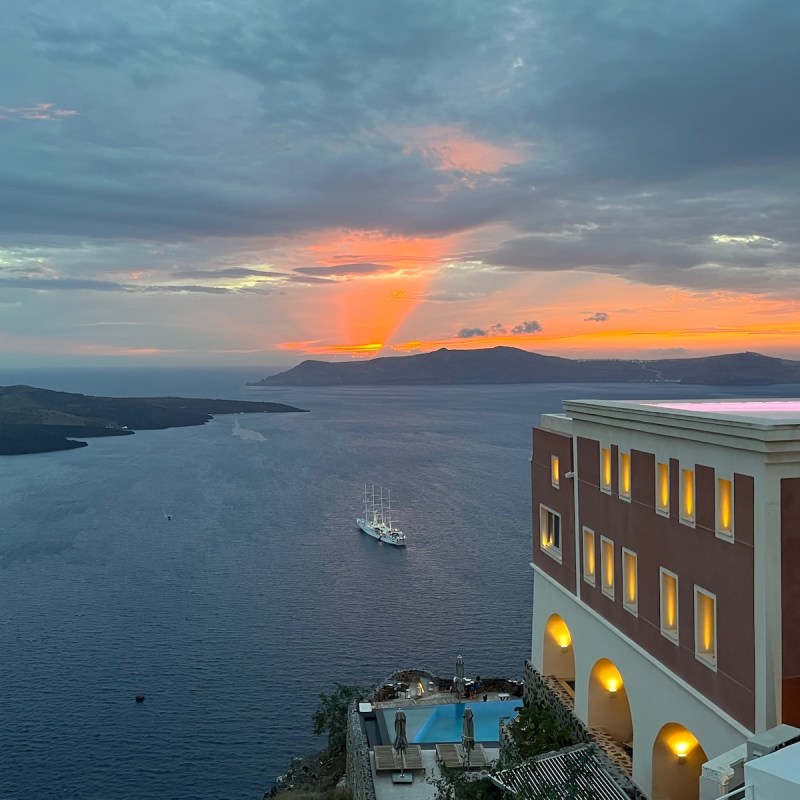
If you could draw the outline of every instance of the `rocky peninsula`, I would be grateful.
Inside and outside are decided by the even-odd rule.
[[[800,362],[749,352],[705,357],[650,360],[598,359],[570,359],[543,355],[511,347],[500,346],[486,349],[452,350],[444,348],[428,353],[406,356],[380,357],[363,361],[335,362],[307,360],[288,370],[250,383],[257,386],[445,385],[626,382],[635,383],[673,383],[699,385],[754,386],[800,383]]]
[[[155,430],[204,424],[218,414],[306,412],[306,410],[279,403],[216,399],[181,398],[177,397],[141,398],[96,397],[19,385],[0,388],[0,455],[15,455],[65,450],[88,446],[84,439],[95,437],[132,435],[136,430]]]

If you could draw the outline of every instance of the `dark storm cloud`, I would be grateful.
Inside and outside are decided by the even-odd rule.
[[[7,167],[0,178],[0,235],[7,243],[54,235],[80,242],[162,241],[189,247],[200,238],[292,236],[334,228],[428,236],[502,224],[504,239],[467,255],[488,265],[516,270],[590,270],[647,283],[796,293],[794,273],[800,257],[798,185],[800,106],[795,100],[800,51],[796,44],[800,6],[792,0],[721,0],[677,6],[590,0],[486,3],[481,0],[352,0],[291,3],[120,0],[104,5],[41,1],[31,11],[19,4],[6,12],[0,36],[0,70],[27,77],[6,87],[5,109],[67,108],[71,114],[47,119],[0,119],[0,142]],[[487,174],[440,166],[425,147],[413,147],[408,129],[449,128],[502,148],[518,142],[530,145],[531,158]],[[295,270],[308,280],[342,276],[341,267],[311,266]]]
[[[377,274],[392,271],[392,267],[387,265],[368,263],[344,263],[330,266],[298,267],[293,271],[304,275],[338,277],[346,277],[352,275],[362,275]]]
[[[512,334],[518,335],[519,334],[526,334],[538,332],[542,330],[542,325],[537,321],[533,320],[531,321],[527,321],[513,327],[512,330]]]
[[[800,122],[800,107],[795,101],[797,76],[800,72],[800,52],[795,41],[800,24],[800,6],[787,0],[653,7],[647,4],[580,1],[567,5],[556,2],[542,4],[541,35],[551,41],[551,54],[538,62],[540,81],[550,87],[546,96],[534,96],[519,112],[530,120],[545,118],[547,127],[575,140],[573,154],[580,159],[579,167],[601,178],[626,179],[639,184],[653,180],[670,180],[704,171],[765,164],[800,156],[800,141],[795,134]]]
[[[503,336],[510,334],[508,329],[503,323],[497,323],[485,328],[466,328],[462,329],[456,334],[456,338],[465,338]],[[514,326],[510,331],[511,335],[521,335],[533,333],[541,331],[542,327],[540,323],[535,321],[527,321]]]
[[[483,337],[487,335],[487,331],[485,329],[477,328],[463,328],[456,334],[456,338],[466,338]]]
[[[287,276],[283,273],[249,268],[237,267],[212,270],[183,270],[172,273],[173,277],[182,278],[213,279],[230,279],[254,277],[255,278],[284,278]]]

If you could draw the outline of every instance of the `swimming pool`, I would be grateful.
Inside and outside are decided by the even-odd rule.
[[[407,723],[407,735],[410,743],[421,744],[460,742],[464,710],[467,705],[474,711],[475,737],[476,741],[486,743],[496,743],[499,739],[499,722],[502,717],[516,717],[515,708],[523,702],[518,698],[512,698],[506,701],[500,701],[447,704],[430,706],[404,707]],[[383,714],[386,730],[393,732],[396,709],[383,709]]]

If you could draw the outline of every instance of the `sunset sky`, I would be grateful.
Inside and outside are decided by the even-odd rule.
[[[743,351],[800,359],[800,101],[800,4],[793,0],[714,0],[656,3],[597,0],[160,0],[31,0],[4,6],[0,44],[0,366],[86,364],[294,364],[306,358],[345,359],[505,344],[566,357],[673,357]]]

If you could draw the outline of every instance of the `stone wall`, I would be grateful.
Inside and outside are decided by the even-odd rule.
[[[348,713],[347,745],[346,756],[346,781],[354,800],[376,800],[374,783],[366,737],[362,730],[356,701],[354,702]]]
[[[632,800],[647,800],[646,795],[631,781],[632,765],[630,756],[604,729],[587,727],[574,713],[574,700],[570,693],[552,676],[545,676],[538,672],[527,660],[524,667],[524,698],[526,702],[534,701],[542,704],[570,731],[573,742],[591,744],[596,746],[599,758],[607,771]]]

